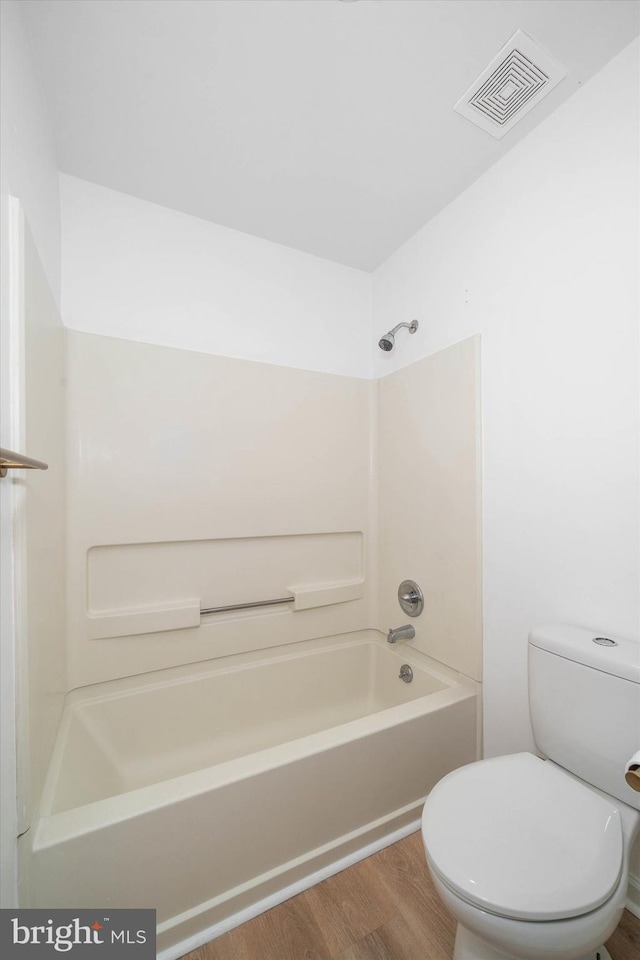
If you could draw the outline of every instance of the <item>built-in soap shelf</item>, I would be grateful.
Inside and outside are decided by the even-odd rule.
[[[200,626],[200,601],[195,599],[167,604],[117,611],[111,611],[99,614],[88,614],[87,619],[87,635],[90,640],[104,639],[142,634],[168,631]]]
[[[124,610],[87,614],[87,635],[90,640],[106,639],[198,627],[204,622],[210,622],[215,619],[216,613],[224,612],[224,608],[206,608],[198,598]],[[272,601],[249,601],[245,604],[230,605],[234,609],[250,608],[257,605],[267,607],[275,603],[291,603],[290,611],[296,612],[361,599],[364,594],[364,578],[354,580],[300,585],[287,587],[285,592],[288,596]],[[203,621],[202,609],[210,611]]]
[[[287,588],[294,598],[293,610],[298,611],[350,601],[362,598],[364,593],[364,579],[360,578],[355,580],[294,586]]]

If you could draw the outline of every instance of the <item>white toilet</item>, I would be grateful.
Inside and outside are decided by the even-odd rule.
[[[640,644],[600,637],[582,628],[564,625],[539,628],[529,635],[529,703],[535,743],[548,760],[526,753],[485,760],[458,769],[438,783],[426,801],[422,821],[422,833],[429,868],[439,895],[458,922],[453,960],[597,960],[611,957],[602,945],[617,926],[627,897],[628,854],[640,827],[640,795],[625,780],[625,764],[640,747]]]

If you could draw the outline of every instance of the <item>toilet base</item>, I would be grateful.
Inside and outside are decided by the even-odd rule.
[[[458,922],[456,931],[453,960],[520,960],[520,958],[500,951],[486,943]],[[611,956],[603,945],[596,950],[592,951],[580,960],[611,960]]]
[[[508,955],[492,947],[472,933],[458,922],[456,929],[453,957],[453,960],[518,960],[518,958]]]

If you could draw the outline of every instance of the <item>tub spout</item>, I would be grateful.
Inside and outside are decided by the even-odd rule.
[[[388,629],[387,640],[390,643],[395,643],[399,641],[413,639],[415,636],[415,629],[412,625],[408,624],[400,627]]]

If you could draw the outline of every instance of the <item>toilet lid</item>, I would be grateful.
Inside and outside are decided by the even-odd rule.
[[[421,825],[429,864],[441,881],[459,896],[482,909],[504,917],[527,920],[551,920],[583,915],[605,902],[615,890],[622,869],[623,843],[619,810],[614,805],[550,763],[526,753],[476,762],[453,772],[437,784],[426,801]]]

